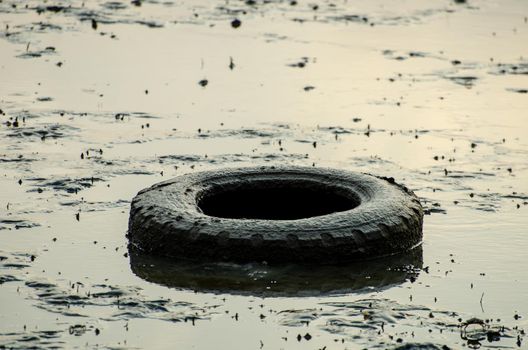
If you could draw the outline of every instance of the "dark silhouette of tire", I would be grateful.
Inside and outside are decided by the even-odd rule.
[[[289,167],[254,167],[200,172],[177,177],[140,191],[131,204],[128,234],[130,244],[144,253],[196,260],[248,262],[252,261],[329,263],[360,260],[402,252],[420,244],[422,237],[423,211],[419,201],[412,191],[398,184],[391,178],[380,178],[367,174],[323,168]]]
[[[174,288],[221,294],[246,295],[265,297],[288,297],[305,296],[342,295],[354,292],[375,290],[379,292],[417,278],[423,266],[422,245],[399,254],[369,260],[367,265],[363,261],[349,262],[337,264],[301,263],[262,264],[253,262],[240,264],[229,262],[201,262],[163,257],[143,254],[135,249],[129,249],[130,265],[132,272],[137,276],[149,282]]]

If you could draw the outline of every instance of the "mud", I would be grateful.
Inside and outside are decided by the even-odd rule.
[[[217,2],[135,1],[4,1],[0,2],[0,305],[0,348],[173,348],[283,348],[352,349],[361,348],[434,349],[526,347],[528,305],[526,301],[527,275],[528,144],[526,140],[528,9],[525,1],[407,1],[396,4],[379,1],[344,2],[256,1]],[[339,168],[391,177],[411,188],[419,197],[425,208],[423,258],[404,267],[393,261],[331,272],[313,267],[313,275],[299,267],[277,271],[268,266],[181,266],[176,262],[139,260],[127,250],[126,232],[130,201],[140,189],[175,176],[219,167],[290,165]],[[166,265],[166,276],[154,267]]]

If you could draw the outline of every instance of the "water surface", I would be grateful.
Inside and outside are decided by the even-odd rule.
[[[0,2],[0,337],[0,348],[150,348],[317,349],[408,348],[419,343],[423,349],[475,347],[526,348],[528,267],[528,118],[528,3],[522,0],[422,1],[186,1],[4,1]],[[126,235],[130,199],[142,188],[177,175],[220,167],[283,164],[333,167],[390,176],[414,190],[426,209],[423,247],[408,256],[334,268],[271,267],[264,264],[195,266],[128,253]],[[463,323],[473,318],[485,320],[485,325]]]

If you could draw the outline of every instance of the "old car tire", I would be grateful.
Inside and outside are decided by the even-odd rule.
[[[188,259],[245,262],[251,261],[331,263],[365,259],[402,252],[419,244],[422,238],[423,211],[419,201],[412,191],[398,184],[391,178],[380,178],[367,174],[324,168],[290,167],[253,167],[199,172],[180,176],[140,191],[131,203],[128,236],[131,245],[145,253]]]

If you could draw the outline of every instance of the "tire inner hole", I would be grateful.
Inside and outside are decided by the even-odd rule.
[[[294,220],[320,216],[352,209],[360,205],[360,200],[357,194],[344,187],[306,180],[242,181],[219,185],[214,185],[199,193],[197,197],[197,203],[200,210],[206,215],[215,217],[235,219],[289,220]]]

